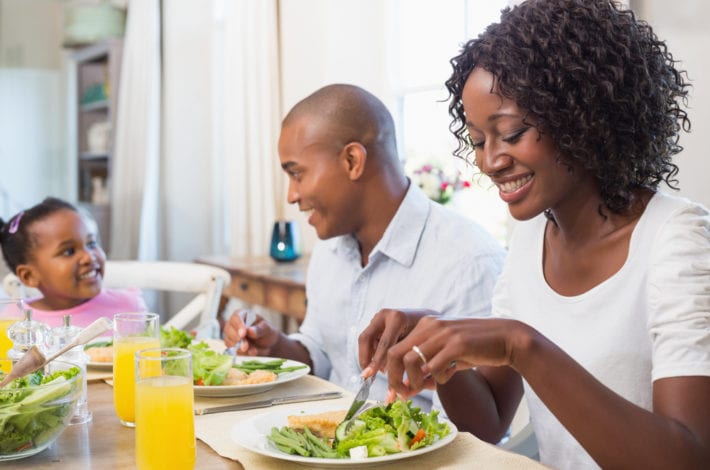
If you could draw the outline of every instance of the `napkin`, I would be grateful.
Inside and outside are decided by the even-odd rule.
[[[454,441],[438,450],[412,458],[389,462],[387,468],[412,470],[449,469],[485,469],[536,470],[547,468],[538,462],[521,455],[509,452],[480,440],[469,433],[459,432]],[[195,427],[196,437],[208,445],[221,456],[237,461],[247,470],[259,470],[304,469],[303,465],[258,454],[243,448],[230,439],[230,429],[238,422],[269,411],[276,407],[258,409],[199,416],[195,417]],[[329,407],[341,405],[345,411],[348,407],[353,397],[352,393],[322,379],[310,375],[277,387],[266,393],[255,396],[252,400],[269,398],[275,396],[308,393],[316,393],[334,390],[344,391],[343,398],[325,401]],[[248,397],[239,397],[239,401],[224,401],[214,398],[204,399],[196,397],[195,406],[215,406],[215,399],[221,404],[248,402]],[[299,404],[282,405],[293,408],[295,413],[299,408]]]

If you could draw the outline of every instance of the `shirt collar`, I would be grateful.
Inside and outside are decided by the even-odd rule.
[[[370,256],[371,261],[378,256],[386,256],[405,266],[409,266],[413,263],[422,234],[431,209],[431,202],[418,186],[410,182],[407,192],[398,209],[381,238],[374,248]],[[335,237],[325,241],[332,251],[339,251],[360,261],[359,245],[352,234]]]

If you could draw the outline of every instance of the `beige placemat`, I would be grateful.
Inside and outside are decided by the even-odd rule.
[[[537,462],[521,455],[508,452],[480,440],[468,433],[459,433],[452,443],[438,450],[409,459],[387,463],[388,468],[398,468],[410,470],[449,469],[505,469],[516,470],[530,469],[534,470],[547,468]],[[273,411],[276,407],[199,416],[195,420],[196,437],[204,442],[223,457],[238,461],[247,470],[257,470],[304,469],[302,465],[261,455],[243,448],[230,439],[230,429],[239,422],[262,413]],[[268,393],[281,395],[285,394],[316,393],[332,390],[343,390],[335,385],[313,376],[308,376],[280,387]],[[352,399],[351,392],[344,392],[344,398],[327,401],[328,405],[348,407]],[[297,410],[300,404],[282,405]],[[259,398],[268,398],[266,394],[259,394]],[[243,402],[248,397],[242,397]]]
[[[87,383],[94,383],[112,379],[113,375],[112,368],[105,369],[101,369],[89,367],[87,367]]]

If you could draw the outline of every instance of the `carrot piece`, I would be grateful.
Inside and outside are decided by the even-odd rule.
[[[410,442],[409,446],[412,446],[423,439],[426,435],[424,429],[420,428]]]

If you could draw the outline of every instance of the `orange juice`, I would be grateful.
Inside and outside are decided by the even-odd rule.
[[[172,470],[193,469],[195,464],[195,442],[193,408],[193,386],[191,378],[179,376],[163,376],[139,380],[136,384],[135,394],[136,404],[135,413],[136,435],[136,460],[138,469],[168,469]]]
[[[124,425],[132,426],[134,422],[135,365],[134,358],[135,352],[139,350],[151,348],[158,348],[160,345],[158,338],[142,336],[125,336],[117,339],[114,343],[113,385],[114,393],[114,404],[118,417]]]
[[[8,358],[8,352],[14,345],[7,335],[7,329],[16,322],[21,320],[21,318],[0,318],[0,358]],[[11,369],[11,362],[8,360],[0,360],[0,370],[5,373],[9,373]]]

